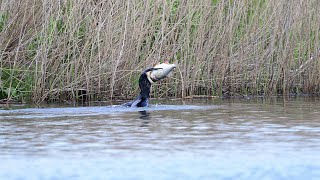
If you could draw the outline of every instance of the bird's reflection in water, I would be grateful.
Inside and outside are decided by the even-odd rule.
[[[144,110],[145,111],[139,111],[140,115],[141,113],[140,119],[142,120],[142,124],[141,127],[147,127],[149,123],[150,117],[150,113]]]

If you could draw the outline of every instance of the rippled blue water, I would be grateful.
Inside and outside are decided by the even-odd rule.
[[[0,179],[320,179],[320,109],[319,98],[308,98],[287,99],[277,98],[245,100],[229,100],[193,101],[162,105],[154,105],[150,107],[139,109],[114,106],[69,107],[61,108],[34,108],[7,110],[0,110]]]

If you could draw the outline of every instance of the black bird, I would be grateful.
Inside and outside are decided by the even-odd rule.
[[[168,61],[164,61],[166,62],[156,65],[155,67],[144,70],[140,76],[139,81],[140,94],[137,96],[135,100],[129,102],[122,105],[122,106],[129,107],[144,107],[148,106],[148,100],[150,96],[150,90],[152,83],[158,81],[167,77],[174,68],[175,70],[176,65],[175,64],[171,64],[170,65]]]
[[[136,97],[136,99],[127,103],[123,104],[123,106],[128,107],[143,107],[148,106],[148,100],[150,96],[150,93],[151,83],[158,81],[158,79],[152,78],[151,77],[151,73],[147,73],[154,70],[163,69],[161,68],[149,68],[145,70],[144,70],[140,76],[139,81],[140,94]],[[151,81],[153,82],[150,82]]]

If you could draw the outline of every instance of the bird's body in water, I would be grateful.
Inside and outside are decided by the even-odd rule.
[[[150,96],[150,94],[151,82],[149,81],[147,73],[153,70],[153,68],[149,68],[149,69],[144,70],[140,76],[139,81],[140,94],[138,95],[136,99],[127,103],[123,104],[123,106],[130,107],[143,107],[148,106],[148,100]]]
[[[139,83],[140,93],[136,98],[136,99],[127,103],[123,104],[123,106],[128,107],[144,107],[148,106],[149,103],[150,91],[152,83],[153,83],[162,79],[166,77],[175,67],[175,65],[166,63],[169,66],[163,65],[164,66],[159,66],[159,68],[158,69],[156,65],[154,68],[149,68],[143,71],[141,75],[140,74]],[[157,70],[161,70],[161,72],[156,72]]]

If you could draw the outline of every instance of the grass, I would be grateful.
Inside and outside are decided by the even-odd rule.
[[[139,73],[144,69],[166,59],[178,65],[175,76],[153,86],[153,97],[170,97],[175,98],[199,95],[210,96],[237,95],[269,95],[305,93],[319,94],[320,88],[319,40],[320,18],[318,14],[320,3],[316,0],[289,2],[281,0],[260,1],[256,0],[246,1],[209,0],[201,1],[187,0],[143,1],[137,0],[101,1],[69,0],[52,2],[27,0],[23,1],[13,0],[0,1],[0,76],[0,99],[16,99],[27,101],[41,102],[47,100],[77,100],[86,92],[88,100],[104,100],[133,98],[138,92],[138,83]]]

